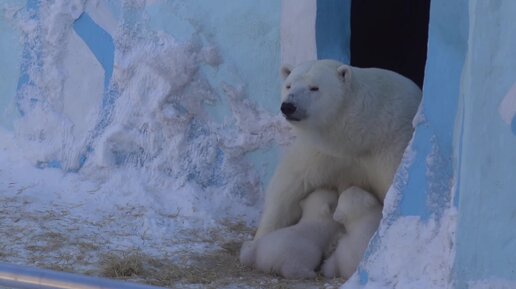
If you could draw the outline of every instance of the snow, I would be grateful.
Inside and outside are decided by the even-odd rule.
[[[105,251],[114,250],[124,251],[134,248],[143,248],[148,255],[161,254],[165,251],[205,249],[203,242],[184,244],[186,248],[176,245],[172,246],[168,245],[187,241],[191,237],[178,234],[182,231],[195,230],[207,231],[221,225],[215,221],[214,216],[203,217],[204,212],[196,215],[195,210],[199,210],[194,203],[197,196],[192,195],[196,186],[185,186],[171,196],[161,195],[157,192],[148,192],[137,176],[137,172],[133,170],[112,173],[107,180],[93,180],[84,175],[73,173],[64,173],[59,169],[46,168],[42,169],[35,168],[31,162],[27,161],[17,148],[14,139],[2,132],[2,144],[0,156],[2,180],[1,185],[2,211],[4,215],[2,226],[3,244],[16,244],[16,246],[7,246],[2,250],[2,254],[8,256],[7,260],[26,262],[25,258],[30,257],[32,241],[37,240],[41,234],[51,232],[62,235],[71,240],[88,240],[103,246]],[[64,248],[48,251],[47,258],[58,257]],[[78,271],[89,269],[77,267]]]
[[[443,205],[443,207],[434,210],[428,220],[418,216],[407,216],[400,214],[399,207],[410,176],[409,171],[417,157],[413,138],[405,151],[392,186],[390,188],[384,201],[383,215],[384,217],[376,234],[371,241],[365,258],[360,265],[359,270],[340,288],[347,289],[387,289],[454,288],[450,282],[452,269],[454,262],[454,248],[457,219],[456,208],[450,207],[450,203],[443,200],[437,200],[429,199],[429,206]],[[444,180],[436,179],[431,170],[438,164],[439,156],[437,146],[433,142],[433,151],[426,157],[427,177],[433,181],[429,186],[429,196],[432,197],[436,192],[449,193],[452,188],[434,187],[443,183],[452,184]],[[365,273],[367,277],[367,284],[362,282]]]
[[[386,289],[453,288],[450,283],[451,278],[450,274],[454,259],[453,247],[456,221],[456,213],[454,209],[449,209],[444,213],[442,218],[437,220],[432,218],[426,222],[421,221],[419,217],[411,216],[400,217],[387,227],[381,227],[378,232],[381,242],[363,266],[367,268],[370,279],[363,289]],[[355,274],[347,285],[341,287],[347,289],[356,288],[359,276]]]

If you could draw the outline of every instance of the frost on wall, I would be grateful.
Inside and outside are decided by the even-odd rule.
[[[128,189],[137,181],[147,192],[171,196],[170,206],[177,206],[185,215],[203,212],[215,218],[238,214],[249,215],[256,220],[256,203],[261,200],[261,184],[258,174],[245,157],[248,153],[288,141],[288,131],[280,117],[272,115],[247,98],[244,91],[245,83],[212,83],[204,76],[203,69],[216,69],[225,62],[216,47],[194,33],[189,41],[179,43],[170,35],[147,27],[143,8],[146,2],[123,1],[121,8],[122,16],[112,34],[108,35],[114,44],[114,60],[111,72],[107,70],[99,55],[76,28],[77,19],[89,16],[85,1],[64,1],[44,2],[33,9],[22,10],[12,9],[9,17],[23,33],[26,44],[25,70],[27,77],[18,90],[17,105],[22,114],[16,125],[15,130],[19,146],[34,164],[42,168],[54,167],[79,174],[87,179],[111,184],[121,190]],[[92,71],[82,68],[88,65],[70,57],[70,49],[82,49],[95,56],[102,66],[94,63],[103,75],[91,78]],[[221,122],[215,121],[206,108],[211,106],[228,106],[230,111]],[[214,86],[222,87],[225,95],[218,95]],[[80,84],[88,81],[94,85],[85,87]],[[98,83],[106,85],[102,90],[98,90]],[[88,99],[99,99],[93,105]],[[77,83],[70,83],[70,79],[77,79]]]
[[[444,166],[437,144],[432,141],[432,150],[426,157],[426,176],[430,181],[426,190],[427,197],[426,204],[432,210],[432,214],[425,218],[418,216],[404,215],[400,210],[400,205],[406,192],[409,179],[419,152],[413,137],[405,152],[393,184],[388,192],[384,203],[383,218],[379,228],[369,245],[365,258],[359,266],[358,270],[341,288],[350,289],[362,288],[367,289],[390,289],[451,288],[450,278],[454,257],[454,246],[457,214],[456,209],[450,205],[450,196],[454,189],[451,182],[445,179],[442,181],[435,179]],[[421,107],[416,117],[418,126],[426,123]],[[447,202],[445,206],[439,206],[443,202]],[[441,196],[442,200],[434,199]]]

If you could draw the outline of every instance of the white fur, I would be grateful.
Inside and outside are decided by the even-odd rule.
[[[339,231],[340,226],[339,223],[333,220],[332,214],[337,203],[336,192],[327,190],[318,190],[308,195],[306,199],[301,202],[302,212],[302,216],[298,224],[275,231],[265,235],[257,240],[244,243],[241,250],[240,261],[243,265],[253,266],[262,271],[277,273],[287,278],[316,278],[315,269],[321,262],[324,253],[327,247]]]
[[[327,277],[340,277],[349,278],[356,269],[362,258],[370,240],[377,228],[382,217],[382,206],[375,197],[368,192],[356,187],[351,187],[341,193],[334,215],[334,219],[344,225],[346,229],[346,233],[341,237],[335,251],[324,263],[322,269],[323,275]]]
[[[319,188],[330,188],[340,192],[353,185],[363,188],[371,192],[382,202],[395,174],[405,148],[412,135],[413,129],[411,123],[421,98],[421,91],[412,81],[396,73],[387,70],[372,68],[364,69],[353,67],[331,60],[309,61],[293,68],[284,67],[280,70],[284,81],[282,88],[282,102],[294,103],[297,108],[295,116],[301,121],[288,121],[293,127],[297,138],[280,163],[268,187],[265,198],[265,206],[255,240],[273,231],[296,223],[301,216],[299,201],[309,193]]]

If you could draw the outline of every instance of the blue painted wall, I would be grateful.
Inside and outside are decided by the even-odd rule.
[[[338,60],[344,63],[350,63],[350,32],[351,34],[350,20],[351,0],[317,0],[316,23],[316,35],[317,59],[333,59]]]
[[[457,284],[456,288],[468,288],[468,283],[471,285],[486,279],[498,279],[515,282],[509,288],[514,288],[516,277],[516,135],[511,126],[516,115],[516,91],[510,89],[516,84],[516,32],[515,28],[516,2],[508,0],[502,1],[476,1],[469,1],[470,21],[469,46],[463,78],[463,91],[461,99],[461,112],[462,118],[460,152],[460,187],[459,216],[456,245],[456,258],[455,271]]]
[[[449,239],[454,244],[448,256],[455,259],[444,278],[449,279],[451,288],[513,288],[516,280],[516,231],[512,229],[516,218],[516,187],[515,183],[516,159],[516,135],[514,127],[516,122],[516,33],[514,29],[515,1],[455,1],[433,0],[431,6],[428,53],[421,111],[412,143],[409,147],[410,157],[406,171],[397,175],[394,188],[401,194],[399,202],[383,221],[381,236],[388,235],[391,225],[399,220],[416,217],[423,228],[428,222],[449,223],[440,217],[450,218],[442,213],[449,208],[458,210],[456,238]],[[374,288],[373,284],[400,288],[404,275],[410,275],[411,271],[399,272],[399,276],[371,275],[380,266],[378,256],[396,253],[400,260],[404,258],[402,253],[386,247],[383,239],[377,235],[373,240],[358,274],[345,288]],[[415,232],[407,231],[405,238],[411,238]],[[426,262],[442,262],[448,264],[446,260],[430,260]],[[377,252],[380,248],[387,252]]]
[[[115,48],[113,38],[88,15],[85,11],[79,18],[75,20],[73,26],[75,31],[82,39],[94,55],[104,70],[104,88],[108,90],[113,71]]]
[[[247,84],[245,90],[251,98],[272,112],[279,112],[277,92],[279,88],[279,78],[277,73],[270,74],[278,71],[280,54],[279,28],[280,16],[280,1],[269,2],[265,1],[241,0],[228,2],[223,5],[215,1],[194,0],[182,2],[170,1],[162,1],[146,7],[151,27],[157,30],[163,30],[181,41],[191,40],[192,35],[199,37],[200,41],[213,43],[222,53],[224,64],[216,71],[205,70],[213,83],[228,82],[242,82]],[[220,111],[222,116],[226,111]]]
[[[400,216],[420,216],[424,221],[436,213],[438,218],[444,208],[449,207],[452,195],[451,188],[453,176],[453,137],[460,90],[461,75],[464,63],[467,48],[468,26],[468,16],[467,1],[463,0],[451,2],[444,0],[433,0],[431,5],[429,29],[428,52],[425,74],[421,112],[424,120],[417,125],[411,148],[417,156],[409,170],[409,177],[406,186],[402,188],[403,194],[399,209]],[[428,157],[432,157],[432,162],[428,163]]]
[[[410,272],[412,262],[440,262],[436,260],[424,260],[433,253],[421,250],[418,256],[407,256],[402,251],[413,252],[408,248],[398,248],[390,238],[387,242],[383,237],[389,235],[389,231],[396,230],[406,222],[417,225],[406,228],[404,240],[411,240],[407,243],[416,248],[424,248],[427,244],[417,242],[434,242],[439,234],[434,226],[443,223],[442,217],[446,210],[453,207],[453,182],[455,174],[454,159],[454,131],[460,90],[461,74],[467,49],[468,23],[467,0],[456,1],[434,0],[431,4],[427,61],[426,65],[422,104],[415,123],[417,127],[402,166],[395,177],[394,184],[386,200],[386,209],[379,233],[373,237],[363,262],[359,268],[358,273],[345,288],[377,288],[374,286],[390,286],[390,288],[404,288],[404,286],[418,286],[413,283],[422,282],[419,286],[431,286],[433,281],[426,276],[414,277],[421,271]],[[399,267],[407,271],[387,275],[389,264],[380,264],[390,260]],[[428,227],[434,227],[434,236],[429,239],[421,238],[420,231],[424,232]],[[397,260],[391,260],[393,256],[398,256]]]
[[[281,1],[273,1],[236,0],[227,2],[223,5],[216,1],[195,0],[182,2],[172,1],[165,1],[145,7],[152,28],[165,31],[181,41],[191,40],[192,35],[198,37],[199,41],[212,43],[220,50],[222,59],[224,63],[216,69],[204,66],[203,71],[220,96],[224,99],[223,83],[243,83],[246,95],[260,106],[272,113],[279,113],[279,92],[280,81],[278,69],[280,61],[280,23]],[[247,157],[259,171],[262,177],[262,182],[264,186],[272,176],[278,157],[278,151],[275,147],[250,153]],[[229,107],[226,102],[219,105],[206,108],[216,119],[221,121],[229,112]]]

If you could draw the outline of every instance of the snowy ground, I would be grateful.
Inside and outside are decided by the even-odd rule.
[[[118,192],[111,187],[82,179],[80,174],[72,173],[65,174],[59,169],[39,169],[23,158],[7,135],[3,134],[0,150],[0,234],[1,238],[0,261],[104,277],[118,278],[168,287],[207,288],[334,288],[344,280],[294,281],[256,272],[240,266],[237,260],[241,241],[251,238],[253,231],[242,221],[207,221],[203,218],[182,215],[181,211],[166,213],[161,212],[145,198],[141,192]]]

